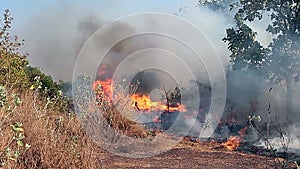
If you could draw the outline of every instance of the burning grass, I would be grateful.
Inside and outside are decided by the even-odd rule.
[[[230,136],[227,140],[227,141],[221,144],[223,146],[227,148],[227,149],[232,151],[237,149],[241,142],[242,142],[246,132],[247,128],[248,127],[245,127],[238,132],[239,134],[239,136]]]
[[[130,98],[126,97],[124,92],[124,88],[120,89],[115,99],[112,99],[112,82],[113,81],[109,80],[104,82],[96,81],[93,86],[96,98],[96,104],[94,108],[94,112],[100,113],[106,123],[108,123],[110,127],[117,130],[126,135],[130,137],[134,137],[143,138],[147,137],[147,132],[142,125],[138,123],[133,121],[134,117],[134,109],[131,105]]]
[[[112,79],[108,79],[104,80],[96,80],[92,85],[94,92],[96,100],[96,106],[93,111],[100,112],[103,117],[108,124],[114,129],[116,129],[126,135],[132,137],[145,138],[154,134],[150,133],[144,128],[142,122],[138,124],[136,117],[142,114],[150,114],[154,116],[149,120],[156,123],[160,122],[161,113],[166,112],[173,112],[178,111],[183,112],[187,112],[186,106],[177,102],[177,103],[170,101],[171,96],[168,95],[172,94],[173,99],[175,98],[174,93],[164,93],[167,95],[165,100],[159,101],[154,101],[150,98],[149,94],[145,94],[137,93],[138,85],[127,84],[126,81],[120,85],[114,86]],[[98,70],[104,74],[105,70]]]
[[[240,136],[231,136],[227,139],[228,140],[220,145],[222,145],[227,148],[227,149],[232,151],[235,150],[236,150],[236,149],[239,145],[242,140]]]
[[[170,94],[173,96],[167,96],[161,101],[152,101],[149,94],[145,94],[137,93],[136,92],[138,85],[127,84],[123,84],[118,88],[114,87],[112,79],[109,78],[105,80],[96,80],[93,84],[92,88],[95,90],[97,99],[103,101],[101,100],[111,101],[119,104],[119,102],[124,100],[126,98],[126,102],[136,109],[141,112],[148,113],[155,111],[163,112],[164,111],[175,112],[173,111],[187,112],[185,105],[168,101],[168,99],[174,98],[179,96],[174,96],[174,93],[164,93],[166,94]],[[100,70],[98,71],[105,72],[104,70]],[[112,94],[117,93],[114,95]],[[125,93],[128,92],[127,94]]]

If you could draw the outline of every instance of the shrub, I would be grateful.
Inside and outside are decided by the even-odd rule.
[[[11,27],[11,23],[13,19],[10,14],[9,10],[5,10],[3,20],[3,24],[0,25],[0,84],[4,85],[8,88],[10,89],[14,87],[20,89],[24,89],[27,84],[27,77],[25,71],[26,66],[28,65],[27,56],[26,54],[22,56],[19,52],[20,47],[24,44],[24,40],[19,40],[18,36],[11,37],[9,31]]]

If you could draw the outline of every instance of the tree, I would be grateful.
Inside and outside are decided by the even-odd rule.
[[[240,0],[240,1],[231,5],[231,9],[236,8],[238,9],[234,17],[236,27],[227,29],[227,36],[222,40],[228,43],[228,48],[231,52],[231,61],[233,70],[243,70],[254,69],[264,73],[263,75],[268,78],[270,82],[277,84],[280,82],[285,82],[286,96],[286,114],[292,113],[292,85],[299,75],[300,69],[300,0]],[[271,21],[266,30],[267,32],[272,34],[275,37],[267,47],[263,47],[256,39],[257,33],[250,28],[247,23],[260,20],[264,17],[269,17]],[[287,115],[288,121],[292,120],[291,116]]]
[[[164,99],[166,99],[167,112],[170,112],[170,107],[176,107],[181,104],[181,92],[179,87],[177,85],[173,91],[169,90],[167,91],[164,86],[163,89],[163,95]]]
[[[235,2],[237,0],[199,0],[198,4],[201,5],[203,5],[214,11],[220,12],[224,14],[228,11],[228,9],[229,5]]]
[[[27,57],[27,55],[23,55],[19,53],[19,51],[20,47],[24,44],[24,40],[20,40],[17,36],[11,36],[9,30],[10,32],[11,25],[13,18],[12,18],[9,10],[5,10],[4,12],[3,19],[0,23],[0,85],[4,85],[8,88],[10,89],[15,88],[21,89],[25,87],[26,85],[27,79],[25,69],[28,64]]]

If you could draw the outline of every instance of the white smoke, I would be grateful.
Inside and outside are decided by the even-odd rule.
[[[66,1],[59,1],[55,0],[50,3],[46,3],[33,11],[30,11],[30,15],[25,15],[27,18],[20,24],[17,32],[26,39],[26,44],[23,50],[29,53],[29,58],[31,65],[39,67],[46,73],[52,76],[56,79],[70,80],[72,76],[74,64],[81,47],[90,36],[97,30],[106,23],[116,18],[137,12],[145,12],[158,11],[166,12],[167,7],[155,8],[155,5],[159,6],[159,4],[155,4],[148,8],[142,3],[137,4],[140,8],[127,7],[125,2],[115,1],[105,1],[98,3],[92,1],[88,1],[84,4],[75,3]],[[177,7],[173,7],[174,11],[169,11],[170,14],[175,13],[177,9],[181,8],[183,3],[188,6],[188,10],[179,16],[190,21],[202,30],[207,37],[211,40],[221,56],[225,66],[228,61],[228,52],[226,49],[226,44],[222,43],[220,39],[225,35],[225,29],[228,25],[225,18],[203,7],[195,7],[197,1],[188,1],[179,3]]]

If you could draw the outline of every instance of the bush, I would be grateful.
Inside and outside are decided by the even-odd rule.
[[[0,84],[4,85],[8,88],[16,88],[23,89],[28,85],[27,82],[28,82],[26,74],[25,69],[28,64],[27,57],[27,55],[21,55],[19,52],[20,47],[24,44],[24,40],[19,40],[18,36],[11,37],[9,31],[11,27],[11,23],[13,19],[10,14],[9,10],[5,10],[3,20],[3,24],[0,25]]]

